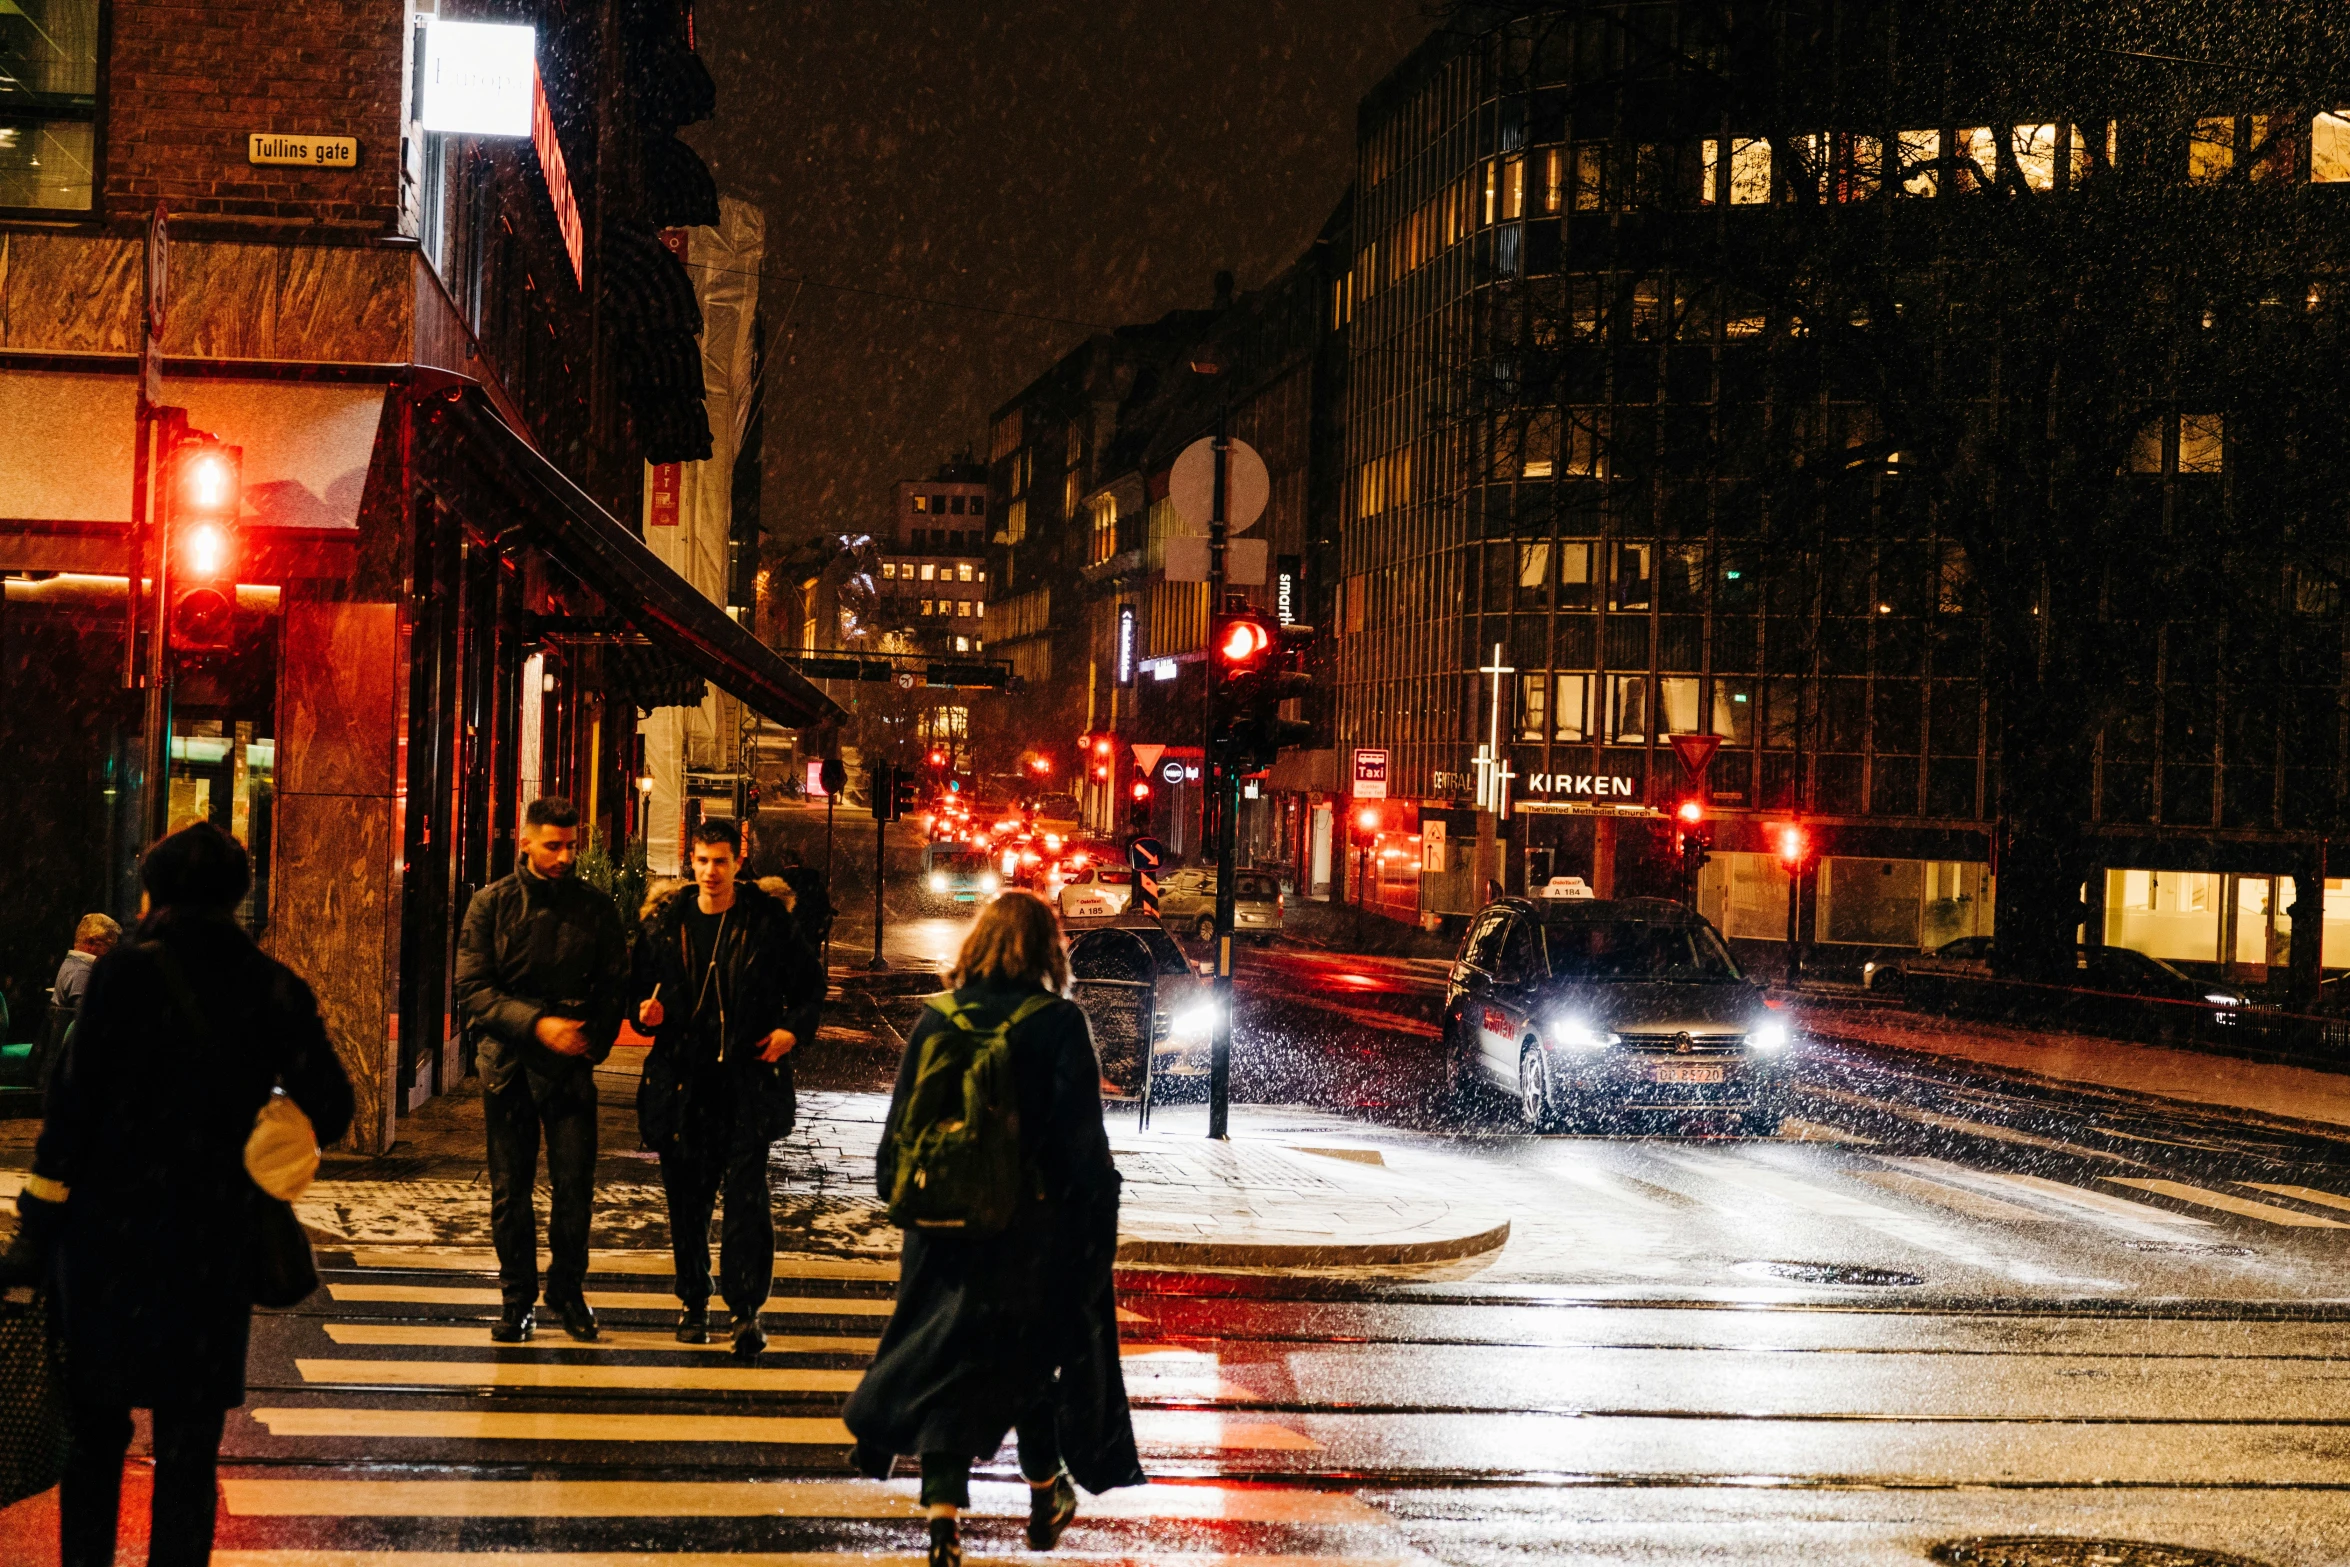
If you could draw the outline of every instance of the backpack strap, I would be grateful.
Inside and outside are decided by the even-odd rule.
[[[936,993],[926,999],[926,1007],[939,1013],[950,1022],[968,1028],[974,1026],[968,1015],[973,1009],[958,1001],[953,991]],[[1040,992],[1021,1001],[1004,1021],[1003,1027],[1007,1030],[1023,1022],[1058,998],[1046,992]]]

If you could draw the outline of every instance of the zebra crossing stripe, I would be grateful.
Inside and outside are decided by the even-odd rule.
[[[670,1331],[605,1328],[594,1342],[579,1342],[553,1333],[524,1345],[494,1345],[487,1325],[447,1325],[381,1321],[328,1322],[322,1328],[333,1344],[358,1347],[412,1347],[495,1348],[510,1354],[546,1350],[659,1352],[731,1354],[733,1348],[722,1316],[713,1321],[714,1342],[698,1345],[679,1343]],[[770,1335],[769,1352],[870,1355],[878,1346],[879,1338],[823,1335]]]
[[[499,1289],[482,1288],[329,1282],[329,1297],[337,1302],[496,1307],[503,1303]],[[889,1316],[895,1304],[889,1298],[827,1297],[770,1297],[761,1310],[768,1314],[835,1316]],[[648,1291],[587,1291],[583,1292],[589,1305],[598,1309],[674,1312],[680,1308],[673,1297]]]
[[[295,1365],[305,1383],[337,1385],[487,1387],[693,1391],[757,1391],[773,1393],[846,1393],[856,1388],[863,1371],[723,1365],[713,1366],[561,1364],[538,1361],[471,1361],[297,1358]]]
[[[851,1560],[861,1567],[918,1567],[927,1559],[922,1552],[874,1553],[865,1551],[712,1553],[708,1552],[570,1552],[273,1550],[216,1550],[210,1559],[214,1567],[836,1567]],[[1401,1567],[1420,1558],[1399,1556],[1239,1555],[1121,1550],[1106,1554],[1063,1550],[1059,1559],[1131,1567]],[[974,1551],[964,1558],[976,1567],[1027,1561],[1030,1557]]]
[[[2350,1228],[2350,1224],[2175,1181],[2163,1179],[2107,1177],[2109,1181],[2190,1203],[2286,1227],[2307,1228]]]
[[[917,1519],[924,1514],[913,1483],[836,1479],[784,1480],[689,1480],[283,1479],[224,1475],[219,1482],[226,1512],[237,1517],[599,1518],[604,1517],[760,1517],[861,1520]],[[1162,1482],[1085,1497],[1082,1514],[1093,1519],[1167,1519],[1320,1526],[1382,1524],[1388,1516],[1347,1492],[1205,1482]],[[972,1486],[975,1517],[1025,1517],[1028,1505],[1024,1485],[976,1480]]]
[[[406,1271],[450,1271],[497,1272],[497,1255],[488,1248],[383,1246],[351,1248],[350,1254],[356,1267]],[[836,1258],[805,1254],[782,1253],[775,1258],[774,1275],[782,1278],[893,1282],[899,1277],[899,1264],[895,1260]],[[671,1253],[644,1249],[590,1251],[589,1273],[668,1278],[674,1276]],[[542,1251],[537,1262],[543,1274],[550,1264],[550,1255]]]
[[[521,1442],[597,1442],[821,1446],[849,1447],[854,1439],[837,1418],[809,1417],[546,1411],[423,1410],[339,1407],[257,1408],[248,1413],[275,1438],[301,1438]],[[1323,1449],[1312,1437],[1278,1424],[1227,1417],[1214,1411],[1140,1411],[1133,1416],[1138,1442],[1156,1448],[1312,1452]]]
[[[559,1411],[455,1411],[320,1407],[316,1408],[259,1408],[248,1413],[275,1437],[397,1439],[468,1441],[602,1442],[758,1444],[850,1447],[854,1438],[837,1418],[656,1414],[608,1414]]]
[[[2238,1184],[2273,1194],[2331,1208],[2350,1210],[2350,1197],[2339,1194],[2298,1185],[2255,1182],[2239,1182]]]

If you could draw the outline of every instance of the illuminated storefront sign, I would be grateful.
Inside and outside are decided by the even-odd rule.
[[[535,29],[530,26],[442,20],[436,17],[426,25],[420,91],[419,121],[427,131],[517,138],[534,134]]]

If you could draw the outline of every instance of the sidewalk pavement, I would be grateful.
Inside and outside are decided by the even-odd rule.
[[[1828,1041],[1927,1054],[2064,1083],[2214,1107],[2293,1124],[2331,1129],[2350,1127],[2350,1075],[2285,1064],[2248,1060],[2189,1050],[1912,1012],[1896,1007],[1810,1000],[1799,995],[1792,1003],[1806,1033]]]

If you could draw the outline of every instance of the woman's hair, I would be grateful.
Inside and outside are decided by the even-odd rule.
[[[1052,906],[1041,896],[1025,889],[1011,889],[983,907],[961,949],[949,982],[953,987],[984,986],[1000,988],[1041,987],[1056,995],[1065,995],[1071,982],[1068,955]]]
[[[692,884],[685,879],[664,877],[649,880],[639,914],[640,922],[650,920],[663,902],[680,890]]]
[[[153,908],[234,909],[251,887],[250,863],[241,843],[211,823],[197,823],[175,832],[150,848],[141,865],[140,878]]]

